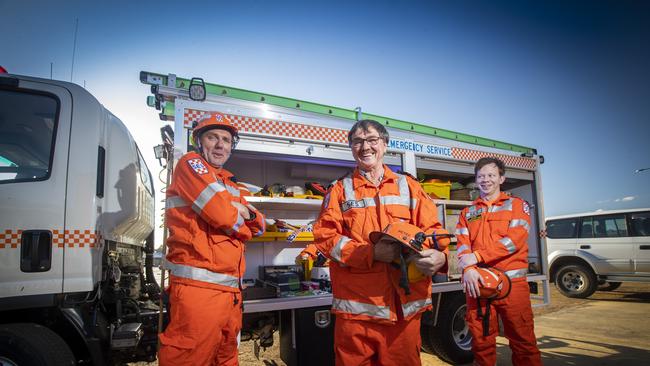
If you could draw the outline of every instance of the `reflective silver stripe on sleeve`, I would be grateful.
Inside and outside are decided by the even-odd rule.
[[[345,199],[347,201],[352,201],[356,200],[356,199],[354,191],[353,182],[352,178],[348,176],[349,177],[346,177],[342,180],[344,189]]]
[[[237,220],[232,229],[232,230],[237,231],[244,225],[244,220],[242,216],[238,214],[237,216]]]
[[[374,198],[363,197],[360,201],[363,201],[365,205],[365,207],[372,207],[376,206]]]
[[[170,209],[182,207],[188,207],[189,205],[188,203],[179,196],[171,196],[166,198],[165,203],[165,207],[166,209]]]
[[[530,229],[530,226],[526,220],[522,219],[513,219],[515,220],[511,220],[509,227],[512,228],[522,226],[528,233]]]
[[[510,254],[514,253],[516,249],[514,242],[508,237],[504,237],[500,239],[499,242],[503,244]]]
[[[225,184],[225,186],[229,193],[231,193],[233,196],[238,197],[240,196],[240,191],[238,188],[230,186],[230,185]]]
[[[402,305],[402,309],[404,317],[407,317],[411,315],[416,313],[427,306],[432,304],[432,300],[429,296],[429,298],[417,300]]]
[[[489,212],[511,211],[512,211],[512,205],[513,201],[511,198],[507,200],[501,205],[497,206],[495,205],[490,207]]]
[[[457,248],[457,253],[461,253],[467,250],[471,250],[469,246],[465,244],[461,245],[461,246]]]
[[[455,235],[464,235],[469,236],[469,232],[468,228],[464,227],[460,227],[462,228],[456,228],[455,231]]]
[[[197,197],[192,206],[192,209],[196,212],[200,214],[203,209],[214,195],[225,190],[225,188],[219,181],[211,183],[205,187],[198,197]]]
[[[527,268],[523,268],[525,269],[520,269],[505,271],[505,274],[512,279],[514,279],[524,277],[526,276],[528,272]]]
[[[345,313],[359,315],[364,315],[376,318],[390,320],[390,308],[387,306],[379,306],[372,304],[362,303],[354,301],[334,298],[332,302],[332,308]]]
[[[239,288],[239,278],[234,276],[213,272],[206,269],[180,264],[170,262],[166,259],[164,259],[163,266],[170,271],[172,275],[179,277],[215,284],[217,284],[233,288]]]
[[[340,262],[342,261],[341,257],[343,248],[351,239],[345,236],[341,236],[341,237],[335,246],[331,249],[330,254],[334,259]]]

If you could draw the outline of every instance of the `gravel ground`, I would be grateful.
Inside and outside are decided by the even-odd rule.
[[[534,313],[536,317],[542,315],[560,311],[572,307],[584,306],[593,301],[643,302],[650,303],[650,284],[645,284],[625,283],[617,290],[608,292],[602,291],[598,291],[588,299],[576,299],[568,298],[562,295],[551,285],[551,305],[534,308]],[[279,334],[277,331],[274,336],[274,346],[264,350],[260,350],[259,354],[259,358],[255,356],[253,341],[242,342],[239,352],[239,361],[241,366],[268,366],[272,365],[285,366],[285,363],[280,359],[279,340]],[[422,366],[447,365],[447,363],[443,362],[433,355],[422,353]],[[129,365],[136,366],[150,366],[157,365],[157,361],[152,363],[134,363]]]

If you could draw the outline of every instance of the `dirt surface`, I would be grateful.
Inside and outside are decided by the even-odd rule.
[[[537,336],[545,365],[616,365],[620,364],[633,365],[647,365],[650,358],[650,338],[648,334],[650,306],[650,284],[630,284],[623,284],[619,289],[610,292],[598,291],[587,299],[571,299],[560,294],[555,288],[551,287],[551,305],[534,308]],[[274,339],[274,347],[259,351],[259,358],[256,357],[254,342],[250,341],[241,343],[239,354],[239,361],[242,366],[274,365],[285,366],[279,355],[279,335],[276,331]],[[499,337],[497,351],[499,359],[498,364],[510,364],[510,352],[505,338]],[[435,356],[422,352],[422,366],[449,365]],[[158,364],[155,362],[131,364],[141,366]],[[574,325],[574,320],[581,320]]]

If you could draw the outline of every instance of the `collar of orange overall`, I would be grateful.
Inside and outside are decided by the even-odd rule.
[[[357,166],[354,171],[353,176],[353,181],[354,187],[357,187],[365,185],[375,187],[373,184],[362,175],[360,170]],[[384,171],[384,175],[382,180],[379,185],[380,186],[386,182],[397,179],[397,175],[384,164],[383,165]]]
[[[215,172],[218,176],[225,178],[230,178],[234,176],[232,173],[222,167],[223,168],[217,168],[209,164],[205,158],[200,154],[194,151],[187,154],[188,158],[188,160],[191,159],[201,159],[205,166],[210,168],[210,170]]]
[[[493,205],[497,205],[503,201],[507,200],[511,197],[510,196],[504,192],[500,192],[500,194],[495,200],[491,201],[487,201],[480,197],[473,202],[473,204],[477,205],[481,204],[489,207]]]

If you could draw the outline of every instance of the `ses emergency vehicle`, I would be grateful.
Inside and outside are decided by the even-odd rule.
[[[86,90],[72,83],[8,74],[0,67],[0,365],[28,365],[121,364],[127,362],[156,360],[159,308],[157,302],[160,292],[152,270],[153,259],[154,195],[151,175],[133,138],[122,122],[107,110]]]
[[[295,188],[316,181],[325,185],[349,172],[355,165],[347,140],[347,133],[354,122],[361,119],[374,119],[386,126],[391,137],[384,161],[391,169],[404,171],[420,178],[435,178],[439,182],[454,182],[465,185],[474,181],[473,165],[480,157],[493,156],[501,158],[507,165],[506,181],[502,189],[526,200],[530,204],[532,225],[529,237],[529,280],[531,291],[537,294],[541,283],[542,294],[533,296],[537,305],[549,303],[546,254],[543,238],[537,235],[543,223],[540,165],[544,160],[534,149],[362,112],[360,108],[352,110],[204,82],[201,78],[182,79],[173,74],[166,75],[142,71],[140,75],[141,82],[152,86],[148,104],[158,110],[160,119],[173,122],[174,132],[173,142],[160,147],[158,156],[167,159],[166,166],[171,169],[174,161],[191,148],[190,134],[194,123],[209,112],[222,112],[238,127],[241,140],[225,167],[236,175],[237,181],[260,187],[266,186],[265,193],[245,198],[266,215],[270,223],[289,222],[295,227],[303,228],[318,217],[322,200],[279,194],[272,188],[277,186],[294,187],[293,192],[307,193]],[[332,330],[335,319],[329,316],[332,294],[317,292],[312,295],[291,291],[280,297],[248,299],[244,289],[244,329],[241,333],[260,337],[260,341],[269,338],[268,331],[279,327],[281,358],[289,365],[332,364]],[[472,360],[470,347],[471,337],[464,320],[466,307],[455,263],[455,245],[449,255],[451,272],[446,276],[435,276],[433,287],[433,310],[424,316],[421,330],[424,349],[454,363],[463,363]],[[314,237],[306,230],[298,235],[269,231],[264,235],[247,243],[245,285],[264,282],[267,271],[293,265],[296,257]],[[461,209],[471,204],[470,197],[451,199],[448,185],[435,201],[440,219],[449,231],[453,233]],[[317,273],[323,274],[323,268],[313,268],[311,278]]]

